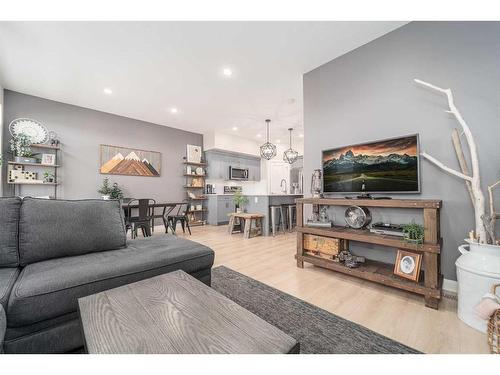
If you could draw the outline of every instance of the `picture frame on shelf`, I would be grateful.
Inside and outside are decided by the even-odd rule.
[[[202,150],[201,146],[193,145],[189,145],[188,143],[187,148],[187,162],[192,163],[201,163]]]
[[[41,164],[48,165],[55,165],[56,159],[54,154],[44,154],[46,153],[42,154]]]
[[[417,282],[419,281],[421,266],[422,256],[423,255],[399,249],[398,248],[394,270],[394,274],[401,277]]]

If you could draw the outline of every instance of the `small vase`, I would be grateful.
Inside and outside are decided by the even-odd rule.
[[[242,208],[238,207],[237,209],[236,207],[236,213],[242,213]]]

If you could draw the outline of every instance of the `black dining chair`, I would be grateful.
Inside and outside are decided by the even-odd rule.
[[[186,227],[191,236],[191,232],[189,224],[189,202],[185,202],[178,204],[175,208],[170,211],[176,213],[167,215],[167,222],[168,224],[167,229],[167,233],[170,226],[174,235],[176,234],[177,223],[180,221],[182,228],[184,234]]]
[[[139,227],[140,228],[144,237],[148,237],[151,236],[152,228],[154,217],[154,206],[157,202],[153,199],[148,198],[146,199],[132,199],[128,201],[125,215],[126,231],[131,230],[132,239],[136,238]],[[138,216],[132,216],[132,212],[133,208],[138,210]]]

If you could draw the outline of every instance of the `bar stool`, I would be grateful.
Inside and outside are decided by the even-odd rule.
[[[283,233],[285,233],[285,219],[283,207],[282,205],[272,205],[270,206],[271,218],[271,223],[272,235],[275,236],[276,234],[276,225],[280,226]]]
[[[283,206],[287,219],[287,227],[289,232],[293,232],[294,225],[296,222],[296,205],[294,204],[284,204]]]

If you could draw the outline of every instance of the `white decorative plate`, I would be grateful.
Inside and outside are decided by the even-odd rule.
[[[205,174],[203,172],[203,168],[199,167],[197,168],[196,169],[196,173],[197,175],[201,175]]]
[[[33,144],[39,144],[46,143],[49,139],[49,133],[46,128],[42,124],[35,120],[24,118],[19,118],[12,121],[9,125],[9,131],[13,137],[19,134],[23,133],[30,137]]]

